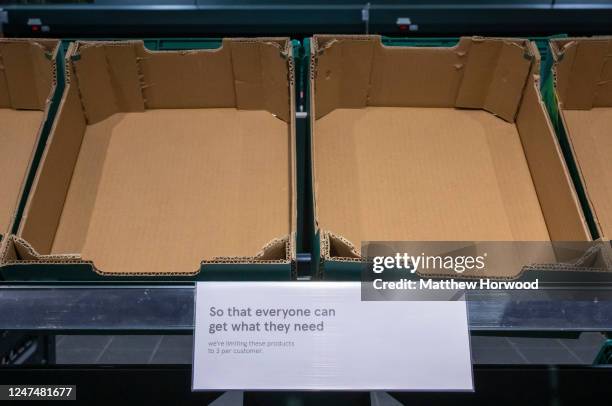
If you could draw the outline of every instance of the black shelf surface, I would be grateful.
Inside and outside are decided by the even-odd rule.
[[[82,36],[133,36],[137,37],[168,36],[290,35],[296,38],[321,33],[371,33],[408,36],[505,35],[547,35],[563,33],[574,35],[609,34],[612,5],[612,1],[496,1],[492,2],[474,1],[397,2],[389,1],[371,1],[369,11],[363,16],[367,1],[346,1],[326,2],[314,0],[296,2],[267,0],[263,2],[246,1],[190,2],[163,5],[118,3],[92,4],[5,6],[9,16],[4,28],[6,36],[26,36],[39,35],[59,37]],[[34,31],[28,22],[39,22],[45,28]],[[401,21],[410,21],[410,25],[403,25]],[[367,25],[364,16],[369,16]]]

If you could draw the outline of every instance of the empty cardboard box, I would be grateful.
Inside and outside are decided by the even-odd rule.
[[[588,228],[539,92],[539,55],[534,43],[522,39],[463,38],[453,47],[391,47],[383,45],[379,36],[315,36],[311,43],[311,77],[313,182],[319,276],[331,279],[354,278],[359,268],[361,241],[590,241]],[[517,274],[494,275],[505,278],[516,278]]]
[[[151,52],[140,41],[72,43],[67,53],[67,84],[50,139],[17,235],[12,237],[5,254],[5,275],[15,278],[45,279],[54,277],[49,269],[55,264],[65,279],[104,279],[140,276],[215,279],[290,279],[295,255],[295,145],[292,47],[289,39],[225,39],[219,49]]]
[[[553,72],[553,98],[549,105],[551,114],[558,120],[556,124],[561,141],[565,147],[569,165],[574,171],[577,188],[581,193],[584,209],[591,215],[593,232],[598,238],[609,239],[612,235],[612,37],[594,37],[592,38],[569,38],[550,41],[551,51],[554,59]]]
[[[38,154],[40,146],[48,132],[53,111],[52,106],[56,88],[56,63],[59,53],[59,40],[0,39],[0,240],[14,229],[22,199],[28,188],[28,176]]]

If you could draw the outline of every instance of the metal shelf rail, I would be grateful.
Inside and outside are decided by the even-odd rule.
[[[58,334],[108,333],[191,334],[193,329],[194,285],[124,285],[37,285],[0,285],[0,331]],[[599,332],[605,333],[612,332],[612,298],[607,290],[587,288],[555,288],[546,290],[546,298],[530,295],[520,291],[508,291],[501,293],[482,293],[477,300],[468,300],[469,325],[473,334],[527,334]]]

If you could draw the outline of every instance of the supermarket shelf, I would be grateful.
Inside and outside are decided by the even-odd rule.
[[[193,328],[194,290],[193,285],[169,285],[59,286],[45,286],[5,285],[0,287],[0,330],[59,334],[106,333],[191,334]],[[612,299],[608,291],[584,288],[576,289],[563,288],[547,290],[544,298],[518,292],[490,295],[480,294],[480,299],[468,301],[470,329],[474,333],[549,333],[612,332]]]
[[[446,36],[478,34],[483,35],[547,35],[559,33],[578,35],[609,33],[612,4],[607,0],[583,2],[571,1],[542,1],[528,0],[512,2],[448,1],[398,3],[372,1],[368,10],[365,2],[346,1],[327,2],[320,0],[303,1],[296,3],[280,1],[254,2],[245,0],[230,2],[203,2],[170,5],[120,4],[113,2],[98,4],[5,6],[8,16],[4,29],[7,36],[29,36],[43,35],[59,37],[80,36],[123,36],[246,35],[290,35],[294,37],[309,36],[316,32],[335,33],[376,33],[388,35],[430,35]]]

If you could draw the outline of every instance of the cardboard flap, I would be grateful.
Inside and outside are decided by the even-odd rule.
[[[6,107],[29,109],[41,109],[43,104],[41,102],[35,80],[32,80],[36,75],[34,67],[31,60],[31,45],[23,42],[2,44],[1,50],[2,60],[2,68],[5,80],[7,94],[10,101]]]
[[[342,236],[338,235],[328,232],[327,235],[329,239],[329,256],[332,257],[349,258],[353,258],[358,259],[361,255],[358,248],[355,247],[352,243]]]
[[[520,102],[525,84],[534,63],[533,49],[527,41],[486,38],[462,38],[455,47],[388,47],[383,45],[379,36],[315,36],[313,42],[313,78],[315,89],[316,119],[320,118],[338,108],[362,108],[368,106],[391,107],[453,107],[483,109],[513,123]]]
[[[1,240],[0,241],[0,268],[4,264],[13,261],[17,260],[17,254],[13,240],[13,236],[7,235],[2,236],[0,233]]]
[[[260,260],[264,261],[271,260],[287,260],[292,257],[291,254],[291,241],[289,235],[280,238],[276,238],[272,240],[264,246],[260,252],[254,256],[254,260]]]
[[[146,50],[141,42],[139,48],[140,64],[147,109],[184,108],[236,107],[232,70],[231,51],[225,39],[221,48],[212,50],[198,50],[163,52],[154,52]]]
[[[96,123],[115,113],[125,111],[144,111],[144,104],[139,82],[138,71],[136,64],[136,56],[133,43],[111,43],[107,44],[101,43],[87,43],[76,48],[77,55],[70,55],[74,72],[77,78],[84,108],[89,123]]]
[[[579,241],[590,240],[588,229],[585,221],[581,214],[580,205],[572,184],[568,171],[562,158],[562,154],[555,135],[539,93],[538,84],[533,77],[528,82],[520,109],[517,118],[516,123],[537,195],[551,240],[556,241]]]
[[[612,107],[612,40],[608,40],[607,46],[607,50],[605,54],[599,79],[597,83],[594,105],[598,107]]]
[[[524,44],[503,40],[495,40],[473,39],[471,45],[463,77],[454,106],[468,108],[482,108],[508,121],[513,123],[521,98],[526,80],[531,68],[532,58]]]
[[[290,114],[289,84],[292,77],[291,50],[288,40],[276,39],[224,39],[222,47],[212,50],[166,51],[155,52],[147,50],[142,41],[112,42],[79,42],[69,58],[77,77],[82,101],[89,124],[94,124],[117,112],[138,112],[147,109],[229,108],[233,107],[250,110],[267,110],[288,123]]]
[[[43,157],[28,203],[21,226],[20,235],[28,241],[42,253],[50,253],[55,234],[60,218],[85,130],[86,124],[77,86],[73,83],[68,83],[65,90],[48,143],[48,146]]]
[[[57,51],[58,41],[47,41],[46,45],[56,44],[54,48],[47,48],[42,44],[34,41],[18,40],[0,40],[0,107],[6,107],[16,109],[44,110],[54,84],[55,67],[54,58]]]
[[[8,259],[17,260],[36,260],[41,257],[28,243],[18,238],[13,236],[8,243],[10,247],[9,251],[12,258]]]
[[[370,88],[369,106],[424,107],[449,107],[454,106],[456,96],[461,81],[470,43],[469,38],[462,38],[456,47],[386,47],[379,41],[375,49]]]
[[[0,265],[13,263],[19,261],[34,261],[46,263],[69,262],[82,262],[80,255],[42,255],[38,252],[26,241],[14,235],[11,235],[7,237],[5,245],[0,253]]]
[[[612,38],[585,38],[583,39],[571,39],[551,41],[551,48],[556,61],[554,68],[557,94],[564,109],[588,110],[594,107],[612,107]]]
[[[316,118],[322,117],[336,108],[357,108],[366,106],[368,94],[374,47],[376,37],[356,37],[348,36],[325,41],[323,36],[319,44],[319,38],[315,37],[313,43],[314,49],[313,56],[316,60],[316,68],[313,72],[316,91]]]
[[[568,265],[577,269],[591,268],[604,270],[608,272],[612,272],[612,247],[605,241],[599,241],[592,246],[592,247],[585,251],[583,255],[563,265]]]
[[[291,75],[288,40],[274,39],[224,39],[221,48],[213,50],[198,50],[174,52],[150,52],[143,48],[140,63],[147,109],[166,108],[186,108],[231,107],[248,110],[267,110],[288,123],[290,114],[289,91],[289,79]]]
[[[276,115],[284,121],[289,122],[290,106],[288,102],[289,94],[289,81],[288,60],[290,59],[280,44],[273,42],[255,42],[248,40],[233,40],[231,44],[231,53],[236,101],[236,108],[249,110],[264,109]]]

